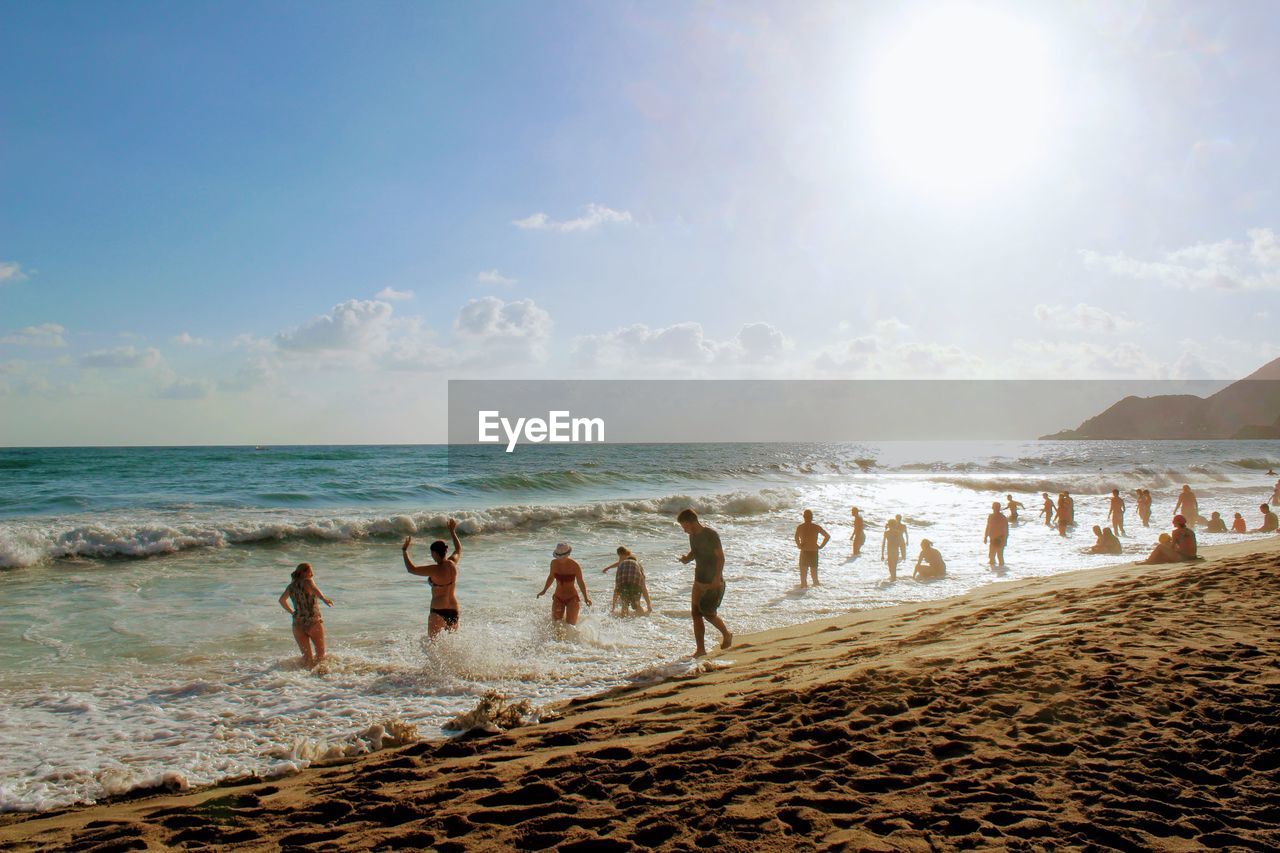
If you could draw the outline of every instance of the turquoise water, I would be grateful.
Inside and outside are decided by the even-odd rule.
[[[1009,544],[1009,579],[1108,563],[1086,552],[1111,487],[1153,489],[1156,521],[1165,523],[1182,482],[1199,490],[1202,511],[1241,512],[1256,527],[1258,503],[1270,496],[1277,443],[965,442],[826,445],[617,445],[521,447],[515,454],[427,446],[0,450],[0,702],[0,809],[45,809],[167,779],[200,785],[242,773],[288,773],[320,757],[359,752],[375,745],[359,734],[375,724],[402,719],[429,736],[490,688],[540,703],[689,667],[688,569],[675,560],[688,546],[672,518],[684,506],[696,507],[725,540],[729,589],[722,613],[736,632],[746,632],[899,602],[943,598],[993,581],[980,535],[990,502],[1011,492],[1028,507]],[[459,633],[433,645],[424,642],[428,590],[403,570],[397,544],[405,534],[419,538],[419,561],[450,515],[460,519],[465,544],[458,589],[464,619]],[[299,670],[287,615],[275,604],[294,564],[314,564],[318,583],[337,605],[324,613],[332,657],[322,672]],[[933,539],[948,560],[949,578],[936,584],[886,583],[877,529],[890,514],[903,513],[912,529],[912,554],[921,535]],[[576,631],[558,635],[549,625],[546,599],[535,599],[556,541],[573,543],[595,602]],[[656,612],[650,619],[621,620],[608,616],[609,583],[600,572],[619,543],[635,549],[646,567]],[[790,531],[807,506],[835,537],[823,557],[822,588],[799,591]],[[1081,529],[1064,539],[1034,522],[1040,491],[1074,493]],[[847,563],[849,505],[860,505],[868,522],[867,556]],[[1157,531],[1143,531],[1131,511],[1125,557],[1144,555]]]

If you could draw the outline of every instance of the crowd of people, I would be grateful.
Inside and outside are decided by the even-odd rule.
[[[694,563],[690,610],[697,656],[705,656],[705,626],[709,623],[720,633],[722,650],[732,646],[733,635],[718,613],[725,592],[723,547],[718,532],[702,523],[694,509],[683,509],[675,519],[689,539],[689,551],[678,559],[685,564]],[[446,522],[451,544],[439,539],[428,546],[432,561],[418,566],[410,557],[411,538],[405,538],[400,549],[407,573],[426,578],[432,595],[427,622],[429,639],[459,627],[460,609],[455,593],[462,550],[455,518]],[[302,562],[292,573],[291,581],[278,601],[289,614],[304,666],[313,667],[325,657],[324,626],[319,604],[334,605],[316,586],[312,565]],[[1203,525],[1208,532],[1227,533],[1228,527],[1218,511],[1207,518],[1200,516],[1198,498],[1188,484],[1183,486],[1175,504],[1171,531],[1162,534],[1143,564],[1169,563],[1198,559],[1194,526]],[[556,544],[540,598],[550,590],[552,622],[576,625],[582,601],[591,606],[582,566],[573,558],[569,543]],[[651,614],[652,604],[644,570],[638,558],[624,545],[616,550],[617,560],[602,569],[603,574],[615,569],[611,612],[625,616]],[[819,585],[819,553],[831,540],[831,534],[814,520],[813,511],[806,509],[793,534],[801,588]],[[1004,504],[992,502],[983,535],[991,568],[1003,569],[1010,528],[1019,523],[1018,510],[1026,508],[1009,493]],[[1093,525],[1096,541],[1089,552],[1119,556],[1123,551],[1120,537],[1127,537],[1124,521],[1128,504],[1114,488],[1107,503],[1107,526]],[[897,580],[897,566],[906,559],[910,531],[899,513],[886,521],[881,542],[881,561],[887,564],[890,583]],[[1073,498],[1064,490],[1054,499],[1045,491],[1039,517],[1063,536],[1075,525]],[[922,539],[911,577],[930,582],[946,576],[946,562],[931,539]],[[1280,531],[1280,522],[1271,507],[1280,495],[1279,480],[1269,502],[1261,504],[1262,523],[1250,531],[1241,513],[1235,513],[1230,530],[1235,533]],[[858,507],[851,507],[851,560],[859,558],[866,540],[865,521]],[[1134,502],[1143,527],[1149,527],[1152,501],[1150,490],[1137,489]]]

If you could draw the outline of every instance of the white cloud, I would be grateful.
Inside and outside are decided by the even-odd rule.
[[[27,276],[19,263],[10,261],[0,261],[0,285],[26,280]]]
[[[414,291],[410,290],[400,291],[388,286],[386,286],[375,295],[375,299],[387,301],[404,301],[414,298]]]
[[[1245,241],[1228,239],[1212,243],[1201,243],[1166,253],[1157,260],[1139,260],[1123,253],[1106,254],[1084,249],[1080,253],[1086,266],[1121,277],[1189,290],[1202,289],[1247,290],[1280,289],[1280,238],[1269,228],[1249,229]]]
[[[267,357],[253,357],[246,361],[232,378],[223,380],[218,383],[219,390],[237,392],[246,391],[265,386],[273,382],[276,377],[274,365]]]
[[[954,345],[914,338],[911,327],[894,317],[876,321],[873,333],[853,337],[822,349],[812,361],[813,368],[820,374],[854,378],[940,378],[952,376],[977,376],[985,365],[982,359]]]
[[[193,336],[188,332],[185,331],[171,338],[171,342],[183,346],[200,346],[208,343],[203,339]]]
[[[477,274],[476,279],[478,283],[484,284],[508,286],[516,284],[518,280],[513,278],[502,275],[497,269],[490,269]]]
[[[66,342],[63,336],[66,330],[61,325],[54,323],[46,323],[37,325],[25,327],[0,338],[0,344],[23,346],[50,347],[66,347]]]
[[[461,309],[454,323],[454,329],[463,341],[466,351],[465,364],[469,366],[490,367],[505,365],[525,365],[546,360],[545,342],[550,338],[552,322],[549,314],[529,299],[507,302],[491,296],[481,298],[469,300]]]
[[[279,333],[275,337],[276,344],[282,351],[295,353],[336,352],[353,352],[376,353],[387,348],[392,308],[388,303],[381,301],[352,299],[335,306],[327,313],[313,318],[297,328]]]
[[[196,380],[179,378],[174,380],[156,394],[159,399],[180,400],[196,400],[208,397],[212,389],[210,383],[204,380]]]
[[[1113,334],[1133,327],[1136,322],[1123,315],[1113,314],[1101,308],[1083,303],[1078,303],[1073,309],[1060,305],[1037,304],[1033,310],[1033,314],[1037,321],[1052,329],[1073,332],[1086,332],[1106,334]]]
[[[732,340],[717,341],[708,337],[700,323],[688,321],[654,329],[644,324],[634,324],[602,334],[582,336],[575,339],[573,346],[574,355],[587,366],[701,366],[715,364],[772,362],[790,345],[781,331],[766,323],[745,324]]]
[[[133,368],[153,368],[161,363],[160,353],[154,348],[138,349],[131,345],[116,348],[99,350],[80,356],[78,363],[83,367],[132,369]]]
[[[549,230],[564,233],[593,230],[603,224],[630,224],[634,220],[629,212],[615,210],[605,206],[592,203],[587,205],[583,215],[574,219],[559,221],[551,219],[545,212],[537,212],[522,219],[514,220],[512,224],[523,230]]]

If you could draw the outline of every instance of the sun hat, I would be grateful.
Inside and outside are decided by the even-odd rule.
[[[566,543],[562,542],[556,545],[552,556],[559,557],[566,556],[571,553],[571,546]]]

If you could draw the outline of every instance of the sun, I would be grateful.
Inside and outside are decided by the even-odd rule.
[[[994,8],[970,3],[928,7],[909,19],[874,59],[866,83],[869,130],[879,159],[892,176],[928,193],[969,195],[997,190],[1030,174],[1046,152],[1053,104],[1052,69],[1043,35],[1035,27]]]

